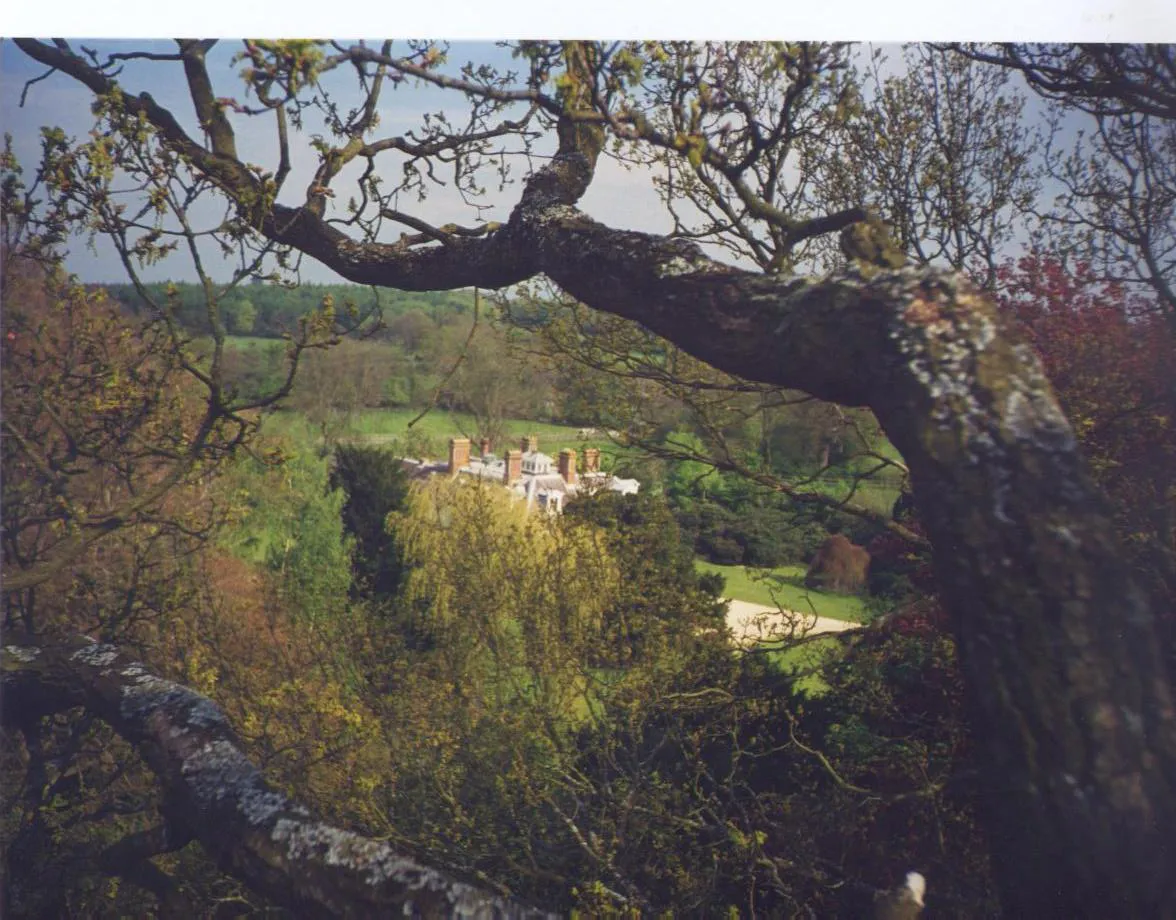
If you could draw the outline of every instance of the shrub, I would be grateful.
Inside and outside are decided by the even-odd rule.
[[[805,580],[805,586],[845,594],[859,593],[865,586],[870,562],[869,553],[862,547],[854,544],[843,534],[834,534],[823,543],[809,567]]]

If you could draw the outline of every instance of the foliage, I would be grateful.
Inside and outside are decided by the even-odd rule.
[[[639,477],[646,483],[663,483],[681,527],[693,538],[697,552],[716,562],[770,565],[809,559],[831,526],[847,527],[852,516],[885,528],[892,503],[907,472],[870,415],[713,371],[664,339],[623,320],[598,314],[557,294],[529,288],[506,303],[510,317],[535,332],[550,361],[567,410],[596,425],[620,429],[630,459],[642,454],[658,463],[646,464]]]
[[[400,361],[392,349],[374,342],[346,340],[339,343],[330,353],[318,352],[310,355],[303,363],[287,404],[300,412],[315,426],[326,443],[332,443],[349,430],[354,414],[362,408],[378,407],[386,401],[389,385],[397,372]]]
[[[858,593],[865,588],[870,561],[869,553],[863,548],[852,543],[845,535],[839,533],[832,535],[823,543],[810,564],[805,577],[805,585],[811,587],[820,587],[833,592],[844,594]]]
[[[233,335],[249,335],[254,331],[257,315],[256,308],[249,299],[243,297],[225,302],[222,306],[227,330]]]
[[[92,629],[113,637],[132,627],[135,620],[159,616],[181,601],[185,563],[214,523],[218,514],[201,496],[200,481],[220,463],[234,436],[229,428],[202,415],[199,402],[188,397],[181,358],[160,325],[137,327],[124,320],[105,298],[16,253],[5,253],[3,287],[3,506],[7,625],[39,630],[54,628]],[[16,589],[23,574],[29,587]]]
[[[1054,247],[1087,264],[1099,280],[1123,284],[1154,295],[1154,309],[1176,330],[1176,170],[1176,52],[1171,44],[1004,44],[995,46],[956,45],[956,50],[972,59],[1020,73],[1030,88],[1054,106],[1056,138],[1046,151],[1046,170],[1062,190],[1044,216],[1046,233]],[[1074,135],[1056,130],[1068,121],[1085,126]]]
[[[696,552],[715,563],[730,565],[771,566],[808,560],[826,537],[836,518],[832,514],[793,505],[784,497],[762,490],[756,495],[725,489],[714,500],[683,503],[675,505],[675,515],[684,532],[691,536]],[[733,477],[725,476],[724,481],[730,483]]]
[[[471,330],[449,325],[442,330],[431,357],[436,366],[454,371],[439,381],[436,404],[468,414],[472,425],[460,433],[476,442],[485,437],[498,445],[504,442],[508,421],[513,418],[534,418],[549,417],[553,406],[550,397],[550,387],[538,362],[496,323],[481,322]]]
[[[450,680],[463,680],[469,668],[480,668],[478,650],[487,646],[514,650],[509,654],[536,676],[582,658],[616,586],[612,562],[583,534],[557,527],[541,515],[535,515],[499,486],[435,477],[411,494],[406,512],[394,515],[390,524],[409,568],[402,596],[403,604],[438,643],[446,645],[455,656],[444,671]],[[469,648],[447,643],[448,636],[475,643]],[[550,674],[554,690],[558,671]]]
[[[220,492],[233,508],[236,526],[221,537],[225,545],[244,560],[260,563],[274,576],[280,602],[288,610],[305,616],[319,624],[338,615],[346,607],[351,583],[353,540],[345,531],[341,515],[346,493],[330,485],[327,459],[312,450],[294,447],[279,440],[267,444],[265,453],[245,458],[217,485]]]
[[[899,249],[917,263],[945,263],[965,271],[984,287],[993,287],[1002,249],[1013,240],[1040,188],[1040,140],[1025,118],[1025,97],[1016,89],[1013,74],[925,44],[905,47],[898,72],[880,50],[863,59],[861,116],[842,120],[834,127],[841,156],[829,158],[817,147],[804,165],[813,172],[814,197],[828,206],[859,206],[874,210],[890,228]]]
[[[361,608],[342,605],[336,597],[321,601],[329,616],[310,608],[315,596],[313,582],[325,577],[308,561],[312,586],[308,596],[295,595],[296,585],[286,570],[268,571],[219,550],[202,559],[200,602],[174,618],[156,640],[155,652],[187,684],[211,696],[227,714],[246,747],[277,784],[333,819],[369,826],[376,820],[368,796],[388,770],[375,715],[357,691],[353,670],[365,625]]]
[[[673,656],[673,648],[689,641],[694,631],[714,628],[721,615],[714,584],[696,576],[689,546],[683,543],[669,507],[660,497],[644,491],[633,497],[606,492],[571,504],[566,514],[570,527],[582,523],[599,530],[621,571],[618,593],[606,612],[601,644],[589,660],[605,666],[620,666],[642,658],[652,662]]]
[[[216,42],[178,41],[173,54],[86,48],[19,38],[23,53],[94,94],[95,130],[79,141],[48,127],[30,195],[4,181],[5,214],[40,230],[37,256],[53,255],[73,227],[108,237],[203,403],[188,459],[215,443],[227,455],[249,439],[259,410],[288,394],[302,357],[365,325],[365,311],[327,296],[291,322],[278,389],[246,398],[226,373],[228,305],[250,278],[289,282],[303,254],[353,280],[402,289],[499,288],[545,275],[566,299],[524,311],[563,355],[596,373],[635,381],[632,397],[599,416],[661,462],[705,462],[828,515],[846,513],[917,546],[931,541],[968,679],[995,869],[1007,911],[1015,915],[1150,914],[1173,902],[1173,877],[1151,859],[1172,821],[1173,705],[1151,605],[1122,562],[1040,365],[983,293],[961,277],[922,265],[891,272],[832,256],[834,235],[851,241],[879,225],[865,204],[894,202],[874,188],[839,179],[843,153],[885,138],[902,147],[923,125],[868,118],[869,106],[908,94],[937,130],[906,214],[883,214],[906,244],[928,238],[979,276],[1015,218],[1028,220],[1024,176],[1017,111],[996,75],[938,49],[925,58],[933,97],[876,79],[875,99],[860,86],[849,46],[812,43],[513,42],[514,65],[454,62],[437,42],[246,41],[233,59],[208,57]],[[667,585],[650,576],[603,521],[553,526],[443,482],[393,520],[410,566],[400,607],[385,617],[349,601],[351,562],[324,471],[294,460],[284,468],[313,492],[281,517],[306,529],[305,552],[286,538],[271,543],[269,597],[314,635],[357,638],[322,658],[331,680],[267,684],[273,720],[313,693],[308,719],[274,729],[273,758],[334,719],[359,746],[387,750],[387,783],[373,785],[367,768],[356,820],[561,904],[687,914],[854,912],[838,901],[859,877],[876,887],[903,862],[869,828],[934,857],[936,828],[915,819],[969,810],[940,796],[959,758],[949,651],[934,635],[853,661],[832,719],[805,724],[792,679],[728,648],[709,589],[690,573]],[[1142,108],[1136,91],[1110,117],[1101,160],[1067,190],[1098,252],[1102,216],[1161,245],[1128,239],[1149,284],[1165,276],[1165,178],[1167,113]],[[659,181],[673,230],[661,235],[609,228],[580,209],[603,155],[650,168]],[[196,354],[177,288],[150,293],[136,273],[186,249],[199,276],[207,351]],[[880,436],[872,410],[916,471],[925,534],[854,497],[879,472],[893,491],[905,488],[907,468]],[[387,87],[410,83],[444,93],[466,109],[457,116],[433,107],[400,134],[379,130]],[[812,444],[777,439],[776,418],[807,399],[791,387],[856,409],[820,408]],[[171,112],[133,82],[181,62],[193,113]],[[445,382],[411,359],[380,385],[381,397],[416,402]],[[433,226],[416,204],[444,186],[473,208],[471,224]],[[239,158],[237,132],[245,123],[274,129],[269,168]],[[701,492],[677,481],[675,501],[754,502],[719,476]],[[939,848],[944,875],[983,879],[966,832],[960,852]],[[20,590],[38,588],[103,541],[55,555],[55,569],[16,573]],[[482,210],[521,173],[521,191],[505,222],[486,222]],[[578,413],[617,390],[599,377],[565,400]],[[202,258],[217,247],[227,258],[228,282],[215,283]],[[226,63],[239,95],[218,95],[211,65]],[[713,260],[698,242],[741,257],[754,271]],[[905,181],[910,170],[889,163],[877,181]],[[664,547],[645,536],[632,549],[658,555]],[[1097,631],[1116,604],[1121,629]],[[257,327],[271,314],[252,291]],[[1123,269],[1118,255],[1099,264],[1105,275]],[[917,717],[891,719],[896,698]],[[982,882],[965,902],[985,909]],[[312,737],[311,760],[332,753]],[[675,430],[696,438],[665,448]],[[928,680],[926,700],[906,677]],[[414,319],[404,337],[429,332]]]
[[[1131,559],[1162,598],[1176,598],[1176,396],[1172,369],[1176,362],[1172,337],[1152,298],[1132,294],[1123,286],[1103,281],[1092,265],[1080,264],[1068,270],[1061,260],[1045,255],[1028,255],[1002,269],[1002,305],[1026,325],[1084,449],[1096,480],[1108,498]]]
[[[388,619],[372,679],[388,693],[381,716],[395,780],[378,793],[387,804],[387,832],[441,858],[474,868],[562,907],[605,913],[621,909],[710,914],[733,910],[793,911],[805,903],[836,909],[842,874],[861,877],[846,865],[831,874],[823,862],[840,848],[835,836],[857,821],[847,801],[834,830],[822,805],[834,791],[809,755],[786,743],[791,722],[789,690],[757,656],[733,657],[722,638],[714,583],[696,576],[663,499],[603,494],[571,504],[563,520],[529,516],[501,490],[435,478],[413,492],[405,511],[392,516],[393,530],[410,566],[398,622]],[[880,883],[908,857],[887,858],[883,846],[871,840],[872,875]]]
[[[389,514],[403,510],[408,494],[408,481],[399,459],[389,451],[379,448],[340,444],[336,449],[330,479],[331,488],[341,490],[345,497],[341,512],[344,530],[354,540],[352,590],[372,599],[391,600],[400,588],[401,570],[399,554],[385,522]]]
[[[935,909],[947,916],[998,917],[983,835],[976,820],[979,801],[975,774],[973,741],[960,718],[963,690],[954,643],[930,624],[938,617],[923,603],[897,615],[883,631],[872,631],[853,641],[842,654],[830,657],[819,672],[828,690],[807,705],[800,724],[810,735],[809,743],[824,753],[839,780],[822,803],[827,811],[821,819],[838,829],[838,859],[865,877],[878,877],[895,847],[930,877],[940,879],[934,894]],[[863,799],[852,792],[870,789],[873,794]],[[846,824],[857,829],[847,834]]]
[[[831,140],[832,126],[858,112],[861,94],[847,70],[852,50],[845,43],[737,42],[644,44],[636,42],[624,44],[611,61],[637,60],[635,79],[610,83],[609,109],[641,113],[618,133],[617,156],[623,161],[657,165],[655,182],[679,234],[714,243],[768,271],[785,271],[803,259],[815,238],[865,216],[859,211],[830,213],[814,206],[809,193],[812,171],[785,169],[825,148]]]
[[[233,334],[250,334],[277,340],[296,333],[302,318],[315,312],[327,298],[344,308],[348,305],[359,307],[377,305],[387,325],[379,336],[404,342],[405,322],[419,326],[421,318],[435,326],[439,319],[468,314],[472,307],[472,294],[468,292],[430,292],[412,293],[381,291],[377,298],[368,287],[352,284],[323,284],[305,283],[294,285],[257,282],[243,287],[222,306],[229,325],[245,303],[252,308],[254,322],[248,330],[229,329]],[[146,283],[140,292],[134,285],[118,284],[107,286],[108,293],[134,315],[151,311],[151,302],[158,302],[170,295],[174,300],[177,321],[191,334],[211,335],[204,292],[199,284],[178,281],[169,283]],[[406,343],[413,352],[419,343],[410,339]]]
[[[286,372],[287,349],[282,342],[249,338],[234,337],[227,340],[222,359],[226,385],[234,391],[240,398],[251,401],[261,399],[281,388]]]

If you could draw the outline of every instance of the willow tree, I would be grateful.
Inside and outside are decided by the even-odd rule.
[[[245,42],[234,67],[214,76],[208,64],[212,41],[179,41],[174,51],[95,53],[58,41],[17,40],[24,53],[93,93],[101,128],[89,146],[118,138],[124,167],[196,175],[198,192],[227,199],[231,211],[208,235],[242,258],[269,252],[283,265],[308,256],[354,282],[417,291],[475,286],[496,290],[543,274],[580,303],[638,322],[717,370],[873,411],[909,466],[969,688],[971,724],[983,759],[986,820],[1004,904],[1010,916],[1170,916],[1176,904],[1168,847],[1176,817],[1176,724],[1170,672],[1159,647],[1151,603],[1122,564],[1108,517],[1083,468],[1075,440],[1033,352],[978,288],[957,273],[928,267],[881,268],[858,261],[832,274],[802,278],[794,270],[805,248],[866,219],[864,209],[817,211],[789,191],[805,179],[792,168],[804,145],[822,144],[822,122],[855,118],[843,46],[526,42],[513,46],[518,70],[449,65],[446,49],[434,44]],[[684,189],[669,200],[678,208],[705,208],[706,227],[682,220],[665,236],[605,225],[579,208],[604,156],[644,159]],[[390,87],[447,92],[461,116],[432,114],[404,133],[381,132],[379,111]],[[110,181],[76,172],[78,159],[62,146],[45,158],[53,195],[70,197],[79,210],[110,200]],[[101,212],[133,259],[151,259],[165,229],[147,209]],[[192,110],[170,111],[119,73],[131,61],[137,69],[183,71]],[[434,225],[407,204],[446,180],[473,204],[469,225]],[[480,222],[478,195],[501,177],[518,178],[518,195],[507,220]],[[267,123],[275,134],[272,163],[246,163],[238,139]],[[727,244],[757,267],[740,268],[708,255],[696,240]],[[302,142],[316,164],[295,189],[295,144]],[[322,135],[298,134],[313,115],[325,123]]]

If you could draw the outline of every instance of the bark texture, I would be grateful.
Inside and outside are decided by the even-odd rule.
[[[7,644],[0,655],[3,720],[6,726],[21,727],[42,716],[80,706],[102,719],[137,747],[159,779],[168,808],[167,836],[192,834],[225,870],[271,900],[307,917],[412,916],[426,918],[537,918],[553,916],[490,892],[416,860],[386,844],[315,820],[308,810],[268,785],[242,752],[224,716],[211,701],[189,689],[160,678],[113,647],[79,638],[67,646]],[[106,853],[108,862],[136,854]],[[125,875],[126,866],[111,864],[110,869]]]

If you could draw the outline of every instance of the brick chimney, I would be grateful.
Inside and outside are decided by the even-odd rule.
[[[585,472],[599,472],[600,466],[600,450],[597,448],[587,448],[585,451]]]
[[[558,461],[558,466],[559,472],[564,481],[570,485],[575,484],[577,480],[576,463],[576,452],[572,449],[565,448],[560,451]]]
[[[529,453],[537,452],[538,448],[538,440],[536,435],[529,435],[521,438],[520,444],[520,448],[523,453]]]
[[[504,485],[509,487],[522,478],[522,452],[517,450],[511,450],[506,453],[505,461],[504,480]]]
[[[449,444],[449,476],[456,476],[461,467],[468,465],[470,457],[470,442],[468,438],[451,438]]]
[[[480,441],[480,454],[484,457],[490,453],[491,445],[491,439],[484,437]]]

